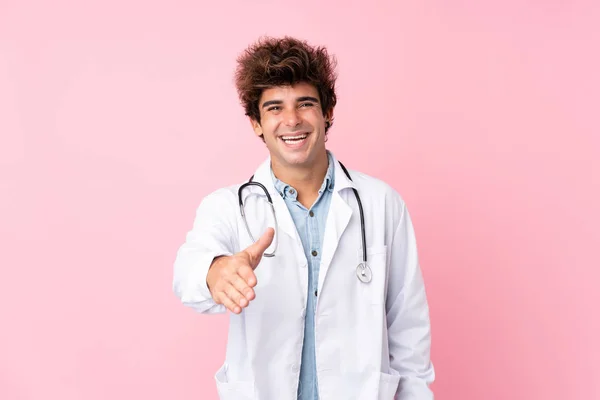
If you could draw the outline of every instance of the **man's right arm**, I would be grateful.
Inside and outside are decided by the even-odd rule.
[[[235,207],[235,203],[229,200],[234,196],[229,196],[223,189],[205,197],[197,209],[192,229],[187,233],[185,241],[178,251],[174,265],[173,290],[184,305],[191,307],[200,313],[226,313],[226,307],[215,302],[207,284],[207,277],[209,269],[216,257],[233,255],[237,246],[237,229],[231,207]]]
[[[183,303],[202,313],[223,313],[228,309],[238,315],[255,297],[253,288],[258,284],[254,270],[259,264],[266,249],[271,245],[275,231],[271,228],[267,229],[258,241],[241,251],[234,253],[239,246],[237,240],[236,215],[232,211],[236,209],[235,201],[225,192],[215,192],[204,199],[198,208],[192,230],[188,234],[185,242],[179,249],[174,266],[173,290]]]

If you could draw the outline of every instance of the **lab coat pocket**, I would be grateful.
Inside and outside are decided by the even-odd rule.
[[[387,245],[367,247],[367,260],[368,270],[364,272],[370,276],[371,280],[365,283],[357,279],[364,302],[364,304],[374,304],[379,305],[385,303],[387,267]],[[362,247],[358,254],[357,266],[362,263],[363,258]],[[360,269],[357,268],[356,273],[361,273]]]
[[[228,366],[225,362],[215,375],[216,384],[219,397],[220,400],[255,400],[254,389],[254,381],[229,381],[227,373]]]
[[[400,375],[393,375],[385,373],[380,373],[379,387],[378,396],[378,400],[394,400],[396,391],[397,391],[400,379]]]

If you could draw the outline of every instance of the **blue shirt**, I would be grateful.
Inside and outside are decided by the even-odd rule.
[[[289,210],[303,245],[305,255],[308,262],[308,290],[302,354],[298,392],[298,399],[305,400],[318,400],[315,348],[315,333],[314,324],[319,272],[325,225],[331,201],[334,184],[334,168],[332,156],[328,151],[328,169],[315,203],[308,209],[298,202],[296,189],[276,178],[271,170],[273,180],[275,188],[284,200]]]

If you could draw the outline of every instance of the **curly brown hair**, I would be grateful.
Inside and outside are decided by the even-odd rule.
[[[335,57],[329,55],[325,47],[313,47],[306,42],[289,36],[281,38],[263,37],[246,49],[237,59],[237,68],[235,74],[235,82],[239,98],[245,110],[245,114],[260,123],[259,101],[263,91],[271,87],[292,85],[301,82],[305,82],[315,86],[319,94],[323,115],[330,111],[335,107],[337,100],[335,89],[336,74],[335,69],[337,62]],[[332,121],[328,121],[326,127],[326,133],[332,125]]]

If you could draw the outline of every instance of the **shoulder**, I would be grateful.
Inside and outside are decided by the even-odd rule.
[[[406,207],[404,200],[398,191],[388,183],[381,179],[359,171],[349,169],[348,171],[356,188],[359,192],[361,196],[381,199],[385,199],[386,203],[390,203],[400,208]]]
[[[200,204],[200,207],[209,207],[223,210],[228,208],[232,206],[237,206],[238,202],[237,196],[238,190],[241,184],[236,184],[219,188],[210,192],[203,197]]]

